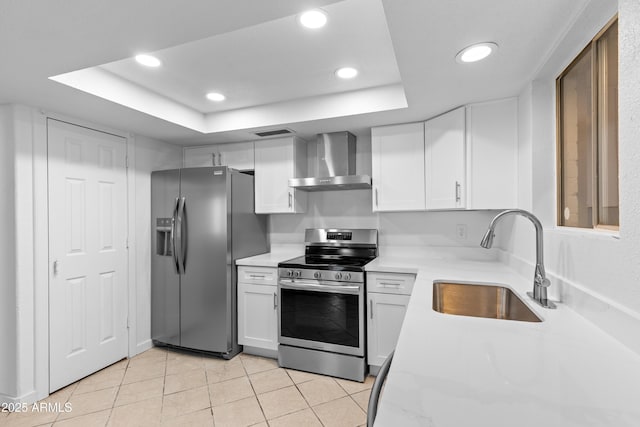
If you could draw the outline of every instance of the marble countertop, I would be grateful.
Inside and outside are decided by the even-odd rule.
[[[556,310],[543,309],[524,294],[533,286],[529,281],[498,261],[470,261],[450,259],[408,260],[381,257],[366,267],[368,271],[414,272],[418,273],[391,367],[381,399],[376,423],[376,427],[443,426],[617,426],[637,426],[640,422],[640,357],[560,302]],[[544,321],[537,323],[479,318],[443,314],[432,310],[432,282],[443,279],[504,284],[516,292]]]

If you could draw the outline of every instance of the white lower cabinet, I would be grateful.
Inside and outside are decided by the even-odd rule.
[[[260,349],[277,351],[278,342],[277,319],[278,288],[276,282],[271,279],[277,277],[277,268],[270,268],[238,267],[238,344]],[[243,278],[249,279],[243,282]]]
[[[384,362],[386,358],[395,348],[408,305],[415,275],[411,274],[387,273],[367,273],[367,311],[367,361],[368,365],[379,368]]]

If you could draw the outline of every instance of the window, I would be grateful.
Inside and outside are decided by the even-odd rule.
[[[617,229],[619,224],[618,169],[618,29],[617,18],[613,19],[578,56],[558,78],[556,84],[557,93],[558,153],[558,225],[571,227]]]

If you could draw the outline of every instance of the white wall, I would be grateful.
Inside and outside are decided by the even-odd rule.
[[[619,234],[589,230],[579,230],[556,226],[556,152],[555,129],[555,79],[616,12],[616,1],[592,0],[551,54],[535,80],[520,93],[520,124],[531,131],[520,136],[521,164],[530,165],[530,175],[520,179],[521,196],[525,195],[531,182],[531,203],[524,197],[520,198],[521,207],[532,210],[541,220],[545,228],[545,265],[552,281],[551,295],[562,300],[590,320],[637,352],[640,352],[640,342],[637,331],[640,326],[640,224],[640,146],[640,109],[638,103],[640,92],[638,73],[640,66],[640,4],[635,0],[620,0],[619,52],[620,56],[619,146],[621,223]],[[501,239],[501,246],[508,251],[508,260],[524,272],[533,272],[535,247],[533,228],[525,219],[518,218],[498,228],[497,232],[510,237]]]
[[[155,170],[178,168],[182,167],[182,147],[164,143],[144,137],[135,136],[135,159],[132,171],[135,175],[135,221],[134,228],[136,245],[135,250],[136,315],[136,331],[135,344],[137,353],[151,347],[151,295],[151,279],[150,275],[151,261],[151,187],[150,173]]]
[[[0,224],[5,224],[3,236],[0,240],[0,269],[2,276],[0,283],[0,335],[2,342],[0,349],[0,401],[10,396],[16,396],[17,392],[16,359],[17,355],[16,348],[17,341],[15,268],[15,211],[11,208],[15,202],[14,155],[14,145],[12,119],[12,109],[8,106],[0,106],[0,194],[4,195],[3,205],[0,209]]]

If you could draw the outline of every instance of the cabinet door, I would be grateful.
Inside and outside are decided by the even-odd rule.
[[[424,210],[425,206],[424,123],[411,123],[399,125],[372,128],[372,157],[373,211],[401,211]]]
[[[390,294],[368,293],[368,333],[367,337],[368,343],[368,365],[381,366],[384,362],[389,354],[395,349],[410,297],[407,295],[396,295]]]
[[[271,350],[277,350],[277,286],[248,284],[244,283],[238,283],[238,344]]]
[[[464,192],[465,180],[465,108],[462,107],[425,122],[425,165],[426,209],[441,209],[464,208],[466,204]]]
[[[288,180],[292,178],[301,177],[306,171],[306,144],[298,138],[279,138],[255,143],[255,213],[291,213],[304,212],[306,208],[306,194],[302,192],[289,187]]]
[[[254,146],[253,142],[246,142],[244,143],[218,144],[198,147],[186,147],[184,150],[184,167],[215,166],[228,166],[235,169],[242,170],[254,170]]]
[[[468,200],[467,207],[471,209],[500,209],[517,207],[517,146],[518,140],[517,117],[517,101],[514,97],[504,100],[471,105],[467,107],[467,139],[468,163],[467,178]]]

